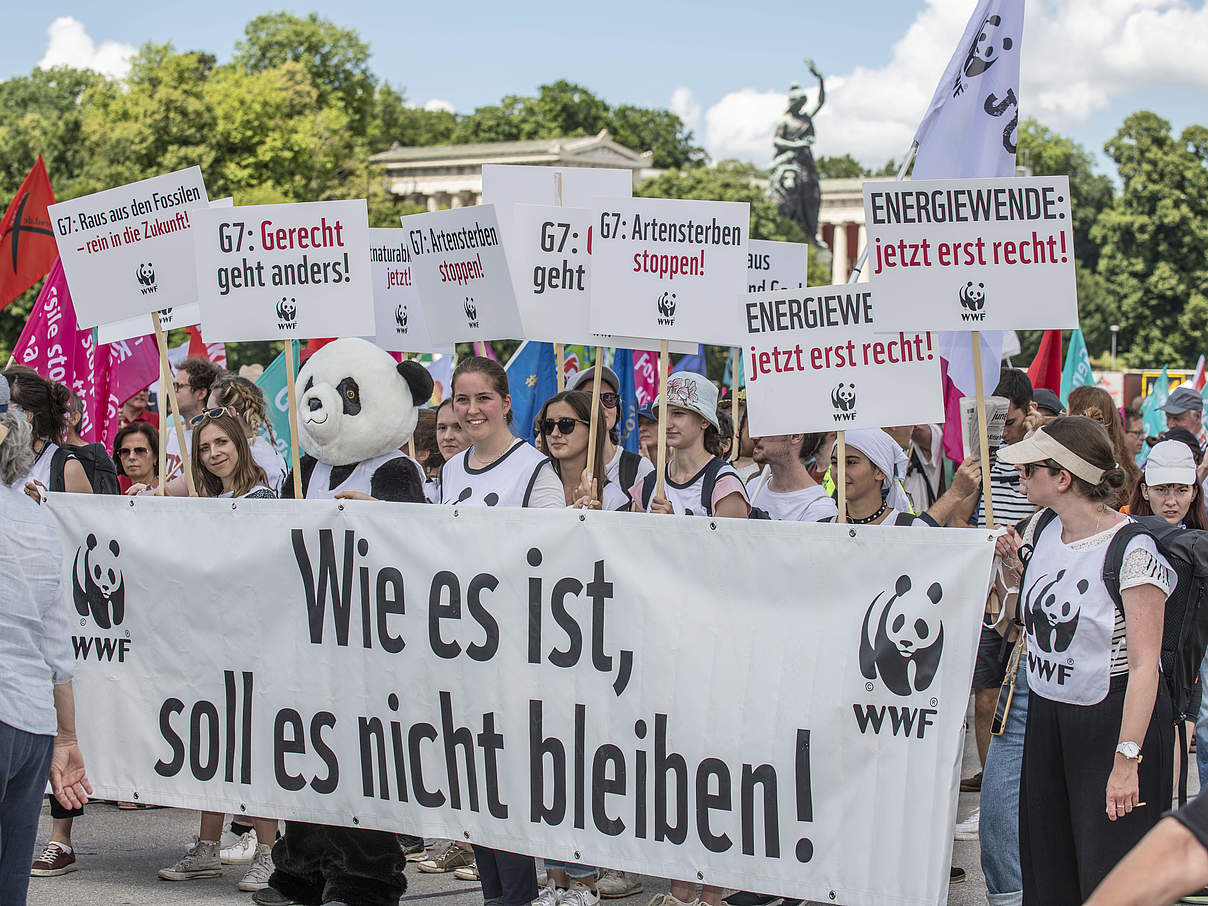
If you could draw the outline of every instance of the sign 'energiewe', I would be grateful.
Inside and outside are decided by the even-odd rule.
[[[204,336],[213,341],[258,341],[374,334],[373,296],[369,272],[369,250],[366,201],[359,199],[204,210],[197,213],[197,297],[201,307]]]
[[[868,249],[868,272],[879,287],[881,330],[1057,329],[1078,327],[1073,238],[1068,178],[1062,175],[1030,178],[1015,178],[865,182],[863,187]]]
[[[935,422],[943,419],[939,356],[930,334],[911,331],[881,332],[882,295],[875,284],[848,284],[746,295],[734,308],[741,312],[749,420],[752,435],[788,434]]]
[[[186,305],[197,300],[193,242],[196,216],[209,204],[200,168],[193,167],[49,206],[48,210],[81,329],[129,318],[163,308]]]

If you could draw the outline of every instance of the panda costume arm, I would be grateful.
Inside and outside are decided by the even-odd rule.
[[[308,454],[302,454],[300,460],[301,484],[304,499],[313,472],[318,461]],[[294,474],[291,468],[283,480],[279,495],[281,499],[294,499]]]
[[[407,457],[400,456],[384,464],[374,472],[371,481],[371,496],[378,500],[401,502],[426,503],[423,480],[417,473],[416,465]]]

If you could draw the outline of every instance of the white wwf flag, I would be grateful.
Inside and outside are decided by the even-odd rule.
[[[914,138],[918,148],[913,174],[914,179],[1013,176],[1015,167],[1021,42],[1024,16],[1024,0],[980,0],[948,65]]]

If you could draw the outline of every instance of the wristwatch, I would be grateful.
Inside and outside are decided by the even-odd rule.
[[[1141,748],[1137,743],[1130,741],[1120,742],[1115,751],[1115,752],[1122,755],[1127,759],[1136,759],[1139,763],[1141,760]]]

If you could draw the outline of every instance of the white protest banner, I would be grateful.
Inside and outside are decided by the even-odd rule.
[[[943,421],[944,411],[940,380],[940,357],[930,334],[902,331],[887,335],[880,323],[885,304],[877,284],[848,284],[745,295],[736,306],[745,338],[744,359],[750,429],[752,436],[867,428]]]
[[[192,228],[198,211],[206,208],[208,201],[200,168],[196,166],[52,205],[47,208],[81,328],[127,319],[153,310],[193,303],[197,297]]]
[[[419,289],[430,331],[444,342],[465,342],[523,338],[523,331],[494,208],[489,204],[401,217],[402,225],[407,232],[413,270]]]
[[[599,342],[588,329],[591,262],[589,254],[592,213],[589,209],[525,204],[516,204],[513,209],[509,234],[505,232],[509,265],[526,340],[593,345]]]
[[[746,291],[749,207],[746,203],[642,198],[597,200],[594,226],[591,329],[598,333],[732,345],[736,338],[732,316],[734,297]]]
[[[436,351],[438,344],[431,336],[418,289],[413,278],[411,254],[406,243],[406,231],[401,229],[369,228],[370,266],[375,310],[376,336],[368,338],[384,349],[393,352],[427,353]]]
[[[1077,328],[1078,322],[1072,224],[1067,176],[1048,177],[865,182],[863,188],[871,280],[876,281],[881,302],[879,314],[882,330],[968,330]]]
[[[361,199],[210,209],[196,213],[197,298],[200,303],[204,336],[213,341],[263,341],[284,339],[371,335],[375,333],[372,287],[369,274],[369,250],[366,201]]]
[[[808,244],[802,243],[750,239],[748,245],[748,292],[753,293],[804,287],[807,283],[807,266]]]
[[[632,196],[633,170],[590,167],[562,167],[488,164],[482,167],[482,204],[493,204],[507,253],[512,254],[512,221],[517,203],[591,209],[599,197],[615,198]]]
[[[633,516],[629,514],[330,501],[111,499],[52,494],[66,554],[63,587],[74,633],[78,734],[99,797],[384,829],[469,841],[512,851],[829,902],[936,906],[946,893],[968,691],[994,536],[978,531]]]

